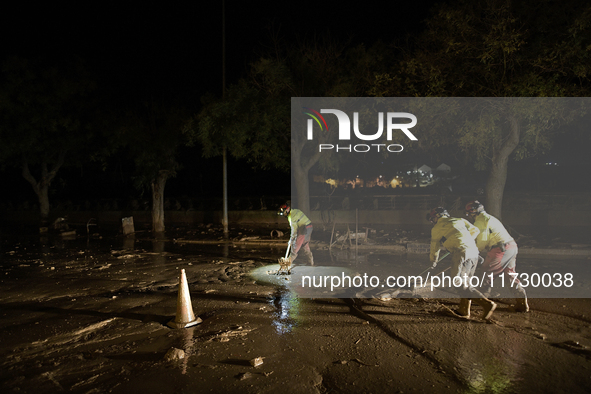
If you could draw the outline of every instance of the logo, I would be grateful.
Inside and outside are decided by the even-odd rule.
[[[363,141],[375,141],[383,137],[384,129],[386,130],[386,140],[391,142],[394,131],[399,130],[403,132],[410,140],[414,141],[418,140],[409,129],[413,127],[417,124],[417,118],[413,114],[404,112],[387,112],[384,120],[384,112],[378,112],[378,120],[377,131],[372,134],[367,134],[362,132],[359,127],[359,112],[353,112],[353,133],[356,138]],[[338,137],[339,141],[350,141],[352,136],[351,131],[351,121],[349,117],[345,112],[335,109],[320,109],[320,112],[307,107],[302,107],[309,112],[304,111],[303,113],[313,118],[307,121],[307,140],[313,140],[313,132],[314,124],[313,119],[319,126],[321,131],[324,131],[323,124],[328,132],[327,122],[321,114],[332,114],[337,117],[338,125]],[[361,144],[340,146],[336,144],[336,151],[344,150],[351,152],[367,152],[376,146],[378,153],[382,146],[390,152],[402,152],[403,146],[399,144],[392,144],[388,145],[384,144]],[[319,144],[319,151],[335,149],[335,145],[331,144]],[[403,119],[407,119],[411,121],[407,123],[399,123]]]
[[[323,127],[318,118],[320,118],[324,124],[326,128],[327,132],[328,131],[328,127],[324,118],[322,115],[313,109],[306,107],[301,107],[303,108],[310,111],[314,113],[315,115],[309,112],[305,112],[305,110],[303,113],[312,117],[317,123],[320,127],[321,131],[323,130]],[[308,140],[309,140],[313,139],[312,134],[311,119],[310,119],[308,123],[309,123],[308,128]]]

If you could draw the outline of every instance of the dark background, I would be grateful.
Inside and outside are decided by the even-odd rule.
[[[57,60],[70,58],[74,55],[83,59],[103,90],[121,107],[152,98],[157,98],[181,103],[198,112],[201,97],[208,92],[220,97],[223,84],[223,11],[222,0],[181,5],[168,2],[107,2],[5,3],[0,9],[0,54],[3,58],[10,55]],[[420,29],[420,21],[427,17],[429,8],[433,1],[377,1],[361,3],[323,2],[311,3],[261,1],[249,2],[227,0],[225,4],[225,76],[227,85],[234,83],[246,73],[249,63],[266,52],[274,36],[289,43],[327,33],[336,39],[371,45],[378,40],[387,42]],[[109,198],[124,198],[139,194],[128,179],[124,160],[120,158],[107,173],[89,167],[61,169],[52,186],[50,198],[88,198],[87,194]],[[185,148],[181,153],[182,170],[166,184],[166,196],[219,196],[222,191],[222,158],[203,159],[198,148]],[[290,195],[290,174],[274,170],[254,171],[247,163],[230,158],[228,163],[229,195]],[[35,200],[35,195],[17,170],[5,170],[0,175],[10,186],[10,194],[1,198]]]
[[[200,96],[207,91],[221,95],[222,83],[222,1],[217,1],[178,5],[162,2],[137,2],[121,4],[113,2],[92,2],[31,5],[32,4],[4,5],[1,14],[2,54],[41,55],[59,58],[74,54],[82,57],[114,94],[139,97],[146,95],[161,95],[172,99],[181,98],[198,106]],[[226,68],[227,83],[233,83],[246,71],[248,64],[262,54],[271,43],[270,37],[275,36],[290,42],[327,33],[338,39],[370,45],[378,40],[389,42],[398,37],[418,31],[433,1],[372,1],[354,4],[338,2],[318,2],[314,4],[264,1],[244,2],[227,0],[225,6]]]
[[[17,55],[58,60],[77,56],[83,58],[101,87],[116,105],[124,107],[146,99],[157,98],[181,103],[199,112],[201,97],[208,92],[220,97],[223,85],[222,0],[179,5],[168,2],[116,2],[6,3],[0,8],[0,56]],[[246,73],[249,63],[266,52],[274,37],[290,42],[326,34],[342,41],[349,40],[353,43],[365,43],[368,47],[379,40],[388,43],[419,31],[435,0],[413,1],[321,2],[312,3],[260,1],[248,2],[227,0],[225,4],[226,84],[233,84]],[[587,153],[589,139],[576,141],[560,141],[550,155],[511,164],[507,190],[544,185],[563,190],[567,188],[586,189],[589,184],[578,168],[590,164]],[[62,168],[52,186],[50,199],[117,198],[131,198],[141,194],[130,182],[124,158],[118,158],[107,172],[98,171],[90,165],[77,168]],[[181,149],[182,170],[167,183],[165,197],[220,197],[222,190],[222,158],[204,159],[198,147]],[[245,162],[229,158],[229,196],[290,195],[290,174],[273,170],[255,171]],[[29,184],[23,179],[18,170],[11,169],[0,172],[3,183],[9,185],[10,193],[4,193],[2,199],[36,199]],[[417,165],[437,166],[432,157],[413,157]],[[561,167],[548,168],[543,162],[560,161]],[[371,173],[374,163],[363,169]],[[455,165],[451,159],[446,164]]]

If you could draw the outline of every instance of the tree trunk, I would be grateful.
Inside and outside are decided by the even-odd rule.
[[[296,164],[292,169],[295,181],[297,201],[298,202],[292,202],[293,205],[295,203],[295,208],[301,209],[307,216],[310,211],[309,186],[308,177],[308,171],[300,165]]]
[[[155,233],[163,233],[165,229],[164,220],[164,192],[165,186],[168,176],[168,171],[161,170],[151,184],[152,194],[152,231]]]
[[[492,163],[486,187],[486,203],[485,207],[487,212],[501,220],[502,212],[502,204],[504,189],[506,183],[509,157],[519,143],[520,137],[520,126],[518,120],[513,116],[509,118],[509,134],[503,143],[498,144],[498,146],[493,147]]]
[[[38,182],[30,172],[28,160],[23,156],[22,173],[23,177],[30,183],[39,201],[40,213],[40,226],[45,227],[48,225],[50,208],[49,201],[49,188],[51,183],[64,161],[65,155],[65,151],[60,153],[57,161],[52,169],[48,171],[48,166],[46,162],[41,162],[41,174]]]
[[[500,157],[498,154],[492,157],[492,167],[486,185],[486,211],[501,220],[502,202],[507,175],[508,163],[508,157]]]
[[[292,130],[291,141],[291,160],[292,176],[294,183],[291,185],[296,187],[296,195],[297,201],[292,201],[294,207],[303,211],[306,215],[310,215],[309,171],[319,160],[321,156],[321,151],[311,154],[304,154],[304,147],[310,143],[301,133],[294,133]],[[330,135],[325,136],[329,141]]]
[[[49,188],[49,184],[42,181],[37,193],[40,209],[40,222],[43,227],[47,226],[49,222],[49,217],[50,207],[48,194]]]
[[[309,179],[309,170],[318,160],[320,156],[318,153],[308,159],[306,163],[303,162],[302,153],[304,142],[299,141],[296,144],[292,138],[291,155],[292,153],[292,176],[295,182],[296,194],[297,201],[292,201],[292,205],[296,208],[302,210],[307,216],[310,211]]]

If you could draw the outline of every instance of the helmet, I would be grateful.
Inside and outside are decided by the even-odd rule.
[[[484,212],[484,206],[477,200],[476,200],[469,202],[465,207],[465,212],[467,217],[471,214],[478,214],[482,212]]]
[[[289,213],[291,209],[290,203],[289,201],[279,207],[278,215],[283,216],[287,216]]]
[[[443,216],[449,217],[449,215],[445,208],[441,207],[437,207],[432,209],[428,214],[427,212],[426,218],[429,222],[434,223],[434,219],[439,218]]]

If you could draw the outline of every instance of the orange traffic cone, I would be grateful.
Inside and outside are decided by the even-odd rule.
[[[186,269],[182,269],[180,274],[179,285],[179,290],[178,294],[176,318],[168,323],[168,326],[174,328],[187,328],[201,323],[203,319],[196,317],[193,311],[185,270]]]

